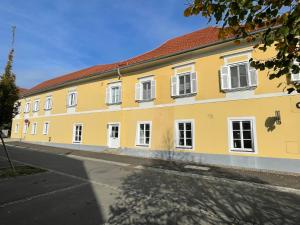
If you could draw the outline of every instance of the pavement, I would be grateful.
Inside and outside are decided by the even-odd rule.
[[[36,224],[108,224],[123,225],[164,224],[168,225],[187,224],[299,224],[300,218],[300,175],[286,174],[218,167],[210,167],[206,170],[185,169],[184,164],[167,162],[162,160],[146,159],[102,153],[76,151],[16,142],[10,142],[8,148],[9,152],[15,163],[25,164],[47,169],[47,172],[14,178],[0,180],[0,211],[1,225]],[[0,159],[4,159],[4,152],[0,148]]]

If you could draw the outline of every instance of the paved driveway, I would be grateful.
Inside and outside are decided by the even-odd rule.
[[[183,224],[299,224],[300,218],[300,198],[299,191],[279,190],[271,188],[266,188],[245,182],[230,181],[218,178],[214,179],[198,176],[192,176],[148,169],[128,163],[109,162],[102,160],[91,160],[86,158],[33,151],[13,147],[9,147],[11,155],[14,160],[48,169],[48,172],[14,179],[0,180],[0,211],[1,225],[17,224],[67,224],[113,224],[117,225],[166,224],[170,225]],[[1,150],[0,156],[4,156]]]

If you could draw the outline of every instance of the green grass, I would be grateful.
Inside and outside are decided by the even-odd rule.
[[[15,169],[16,172],[13,172],[11,168],[0,168],[0,179],[2,178],[6,178],[20,176],[29,175],[37,173],[45,172],[46,170],[30,166],[23,165],[25,166],[16,166]]]

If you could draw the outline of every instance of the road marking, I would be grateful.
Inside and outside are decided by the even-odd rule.
[[[77,159],[90,161],[101,162],[105,163],[110,164],[121,166],[128,166],[132,165],[128,163],[124,163],[112,161],[100,159],[98,159],[87,157],[80,156],[69,154],[71,155],[66,155],[66,157],[74,158]]]
[[[39,198],[51,195],[62,192],[78,188],[88,184],[90,183],[86,182],[84,183],[80,183],[82,184],[75,185],[68,187],[52,191],[45,193],[32,196],[22,199],[10,202],[5,203],[1,205],[0,204],[0,208],[1,208],[12,205],[20,203],[22,203]]]

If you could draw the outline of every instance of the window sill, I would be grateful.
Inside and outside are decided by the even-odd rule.
[[[188,94],[184,94],[182,95],[170,96],[175,99],[178,98],[192,97],[197,95],[197,93],[192,93]]]
[[[78,142],[74,141],[71,143],[76,144],[82,144],[82,142]]]
[[[150,102],[154,101],[155,98],[151,98],[153,99],[141,100],[136,100],[136,102],[141,103],[146,102]]]
[[[149,148],[150,146],[150,145],[136,144],[136,147],[140,147]]]
[[[177,146],[174,148],[179,149],[188,150],[192,150],[193,148],[193,146],[188,147],[190,146]]]
[[[70,108],[74,108],[78,105],[77,104],[75,105],[68,105],[65,107]]]
[[[115,103],[107,103],[105,104],[109,106],[114,105],[121,105],[122,103],[123,102],[119,102]]]
[[[225,93],[235,92],[242,91],[253,90],[257,88],[257,86],[251,86],[249,87],[237,88],[229,89],[225,89],[221,91]]]
[[[246,153],[255,154],[256,153],[255,150],[251,149],[230,149],[230,152],[235,153]]]
[[[53,109],[51,108],[49,109],[44,109],[44,111],[51,111]]]

